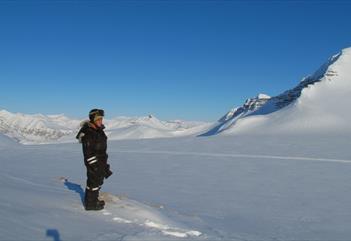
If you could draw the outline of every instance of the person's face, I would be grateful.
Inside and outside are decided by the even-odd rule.
[[[103,123],[103,118],[99,118],[99,119],[95,121],[95,125],[98,127],[101,127]]]

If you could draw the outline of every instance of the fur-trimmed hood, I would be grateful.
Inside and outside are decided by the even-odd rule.
[[[76,136],[76,140],[77,138],[81,144],[82,140],[82,139],[85,134],[87,129],[89,128],[96,129],[103,129],[101,130],[105,129],[105,126],[103,125],[99,128],[95,126],[92,122],[88,120],[85,120],[80,123],[80,125],[81,129],[79,131]]]

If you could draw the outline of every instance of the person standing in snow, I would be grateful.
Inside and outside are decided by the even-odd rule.
[[[84,163],[86,167],[87,173],[87,179],[84,202],[84,206],[86,210],[101,210],[104,208],[105,202],[98,199],[99,195],[99,191],[103,184],[104,178],[107,178],[112,175],[110,168],[110,166],[107,162],[108,158],[107,149],[107,137],[104,132],[105,127],[103,124],[104,110],[100,109],[92,109],[89,113],[89,122],[88,120],[81,123],[81,128],[78,133],[76,137],[82,145],[84,158]]]

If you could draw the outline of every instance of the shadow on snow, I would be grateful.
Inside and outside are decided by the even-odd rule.
[[[85,193],[82,187],[80,187],[82,186],[75,183],[73,183],[67,180],[65,180],[64,184],[68,189],[73,191],[79,194],[82,204],[84,204],[84,199]]]
[[[57,229],[47,229],[46,232],[46,236],[48,237],[52,237],[54,241],[61,241],[60,236],[60,235]]]

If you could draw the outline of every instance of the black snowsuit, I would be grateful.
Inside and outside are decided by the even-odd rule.
[[[99,191],[102,185],[105,178],[112,174],[109,164],[107,164],[108,154],[106,153],[107,147],[107,137],[102,129],[106,128],[103,126],[100,128],[96,127],[93,123],[89,122],[85,122],[80,130],[77,135],[77,139],[82,143],[83,152],[84,156],[84,163],[86,167],[87,171],[87,179],[85,197],[85,205],[94,205],[98,202]]]

